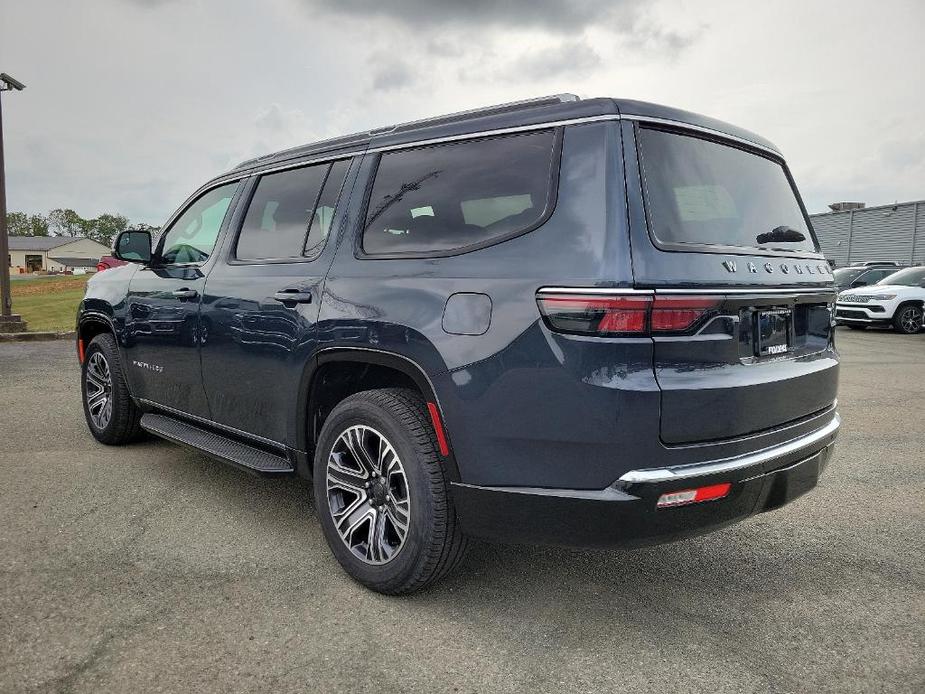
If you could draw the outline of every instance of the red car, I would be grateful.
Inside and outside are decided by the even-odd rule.
[[[110,255],[101,257],[96,267],[97,271],[100,272],[112,268],[127,264],[126,261],[121,260]]]

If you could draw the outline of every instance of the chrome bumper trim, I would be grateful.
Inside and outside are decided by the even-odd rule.
[[[628,483],[661,482],[684,479],[732,471],[760,464],[795,453],[812,446],[837,433],[842,418],[836,412],[831,422],[819,429],[796,439],[752,453],[735,457],[680,466],[631,470],[619,478],[618,482]]]

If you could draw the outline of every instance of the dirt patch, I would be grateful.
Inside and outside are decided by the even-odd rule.
[[[17,280],[11,283],[13,297],[19,297],[49,294],[54,294],[65,291],[82,289],[91,275],[77,276],[64,276],[49,278],[39,278],[28,280]]]

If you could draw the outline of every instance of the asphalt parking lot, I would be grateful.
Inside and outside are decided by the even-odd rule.
[[[843,359],[840,406],[844,421],[835,459],[818,489],[790,506],[703,538],[626,553],[477,544],[460,571],[425,594],[396,600],[368,592],[343,575],[324,543],[307,486],[293,480],[258,480],[198,454],[156,440],[116,450],[98,445],[85,430],[79,399],[78,368],[71,342],[0,344],[0,571],[0,692],[252,691],[300,692],[769,691],[924,691],[925,672],[925,336],[838,330]]]

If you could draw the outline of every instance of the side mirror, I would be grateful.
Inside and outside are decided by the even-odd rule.
[[[113,255],[123,261],[147,264],[151,261],[152,253],[152,241],[150,232],[143,230],[125,230],[118,235],[114,244]]]

